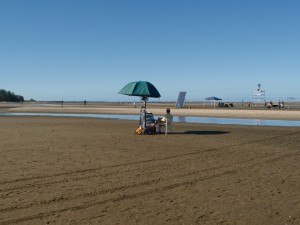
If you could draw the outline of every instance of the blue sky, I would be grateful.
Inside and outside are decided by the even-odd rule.
[[[178,91],[187,91],[186,99],[191,101],[202,100],[206,97],[214,95],[227,100],[249,100],[258,83],[262,83],[262,89],[266,90],[267,99],[277,100],[292,97],[300,98],[300,0],[179,0],[57,0],[0,0],[0,89],[6,89],[22,95],[27,99],[48,100],[132,101],[138,98],[120,95],[116,93],[129,82],[139,80],[147,80],[154,84],[161,93],[161,101],[177,100]]]

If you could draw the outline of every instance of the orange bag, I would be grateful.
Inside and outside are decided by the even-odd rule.
[[[141,135],[143,132],[143,130],[141,126],[140,127],[136,129],[136,134]]]

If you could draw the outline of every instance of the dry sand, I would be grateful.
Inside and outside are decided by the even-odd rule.
[[[173,135],[135,135],[133,131],[137,128],[137,122],[83,118],[43,117],[0,117],[0,158],[1,162],[0,179],[0,225],[9,224],[164,224],[258,224],[270,225],[300,224],[300,127],[271,127],[195,124],[175,123]]]

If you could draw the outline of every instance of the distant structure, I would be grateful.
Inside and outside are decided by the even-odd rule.
[[[265,101],[265,91],[263,90],[261,90],[261,84],[259,83],[256,90],[252,91],[252,97],[253,103],[264,103]]]
[[[186,93],[187,92],[179,92],[178,99],[176,103],[176,108],[183,108],[184,106],[185,99]]]
[[[290,102],[295,102],[296,100],[296,98],[294,97],[287,97],[287,101]]]

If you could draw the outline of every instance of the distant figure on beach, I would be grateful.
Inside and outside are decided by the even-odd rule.
[[[271,109],[273,106],[273,102],[271,100],[267,106],[268,109]]]
[[[64,101],[62,99],[61,104],[63,108]]]
[[[282,99],[281,103],[281,107],[283,110],[284,106],[284,101]]]
[[[248,103],[248,107],[250,107],[251,106],[249,101]]]
[[[278,104],[278,108],[281,109],[281,101],[279,99]]]
[[[85,107],[87,103],[87,102],[85,99],[84,104]]]
[[[133,105],[133,107],[136,108],[136,102],[134,100]]]

